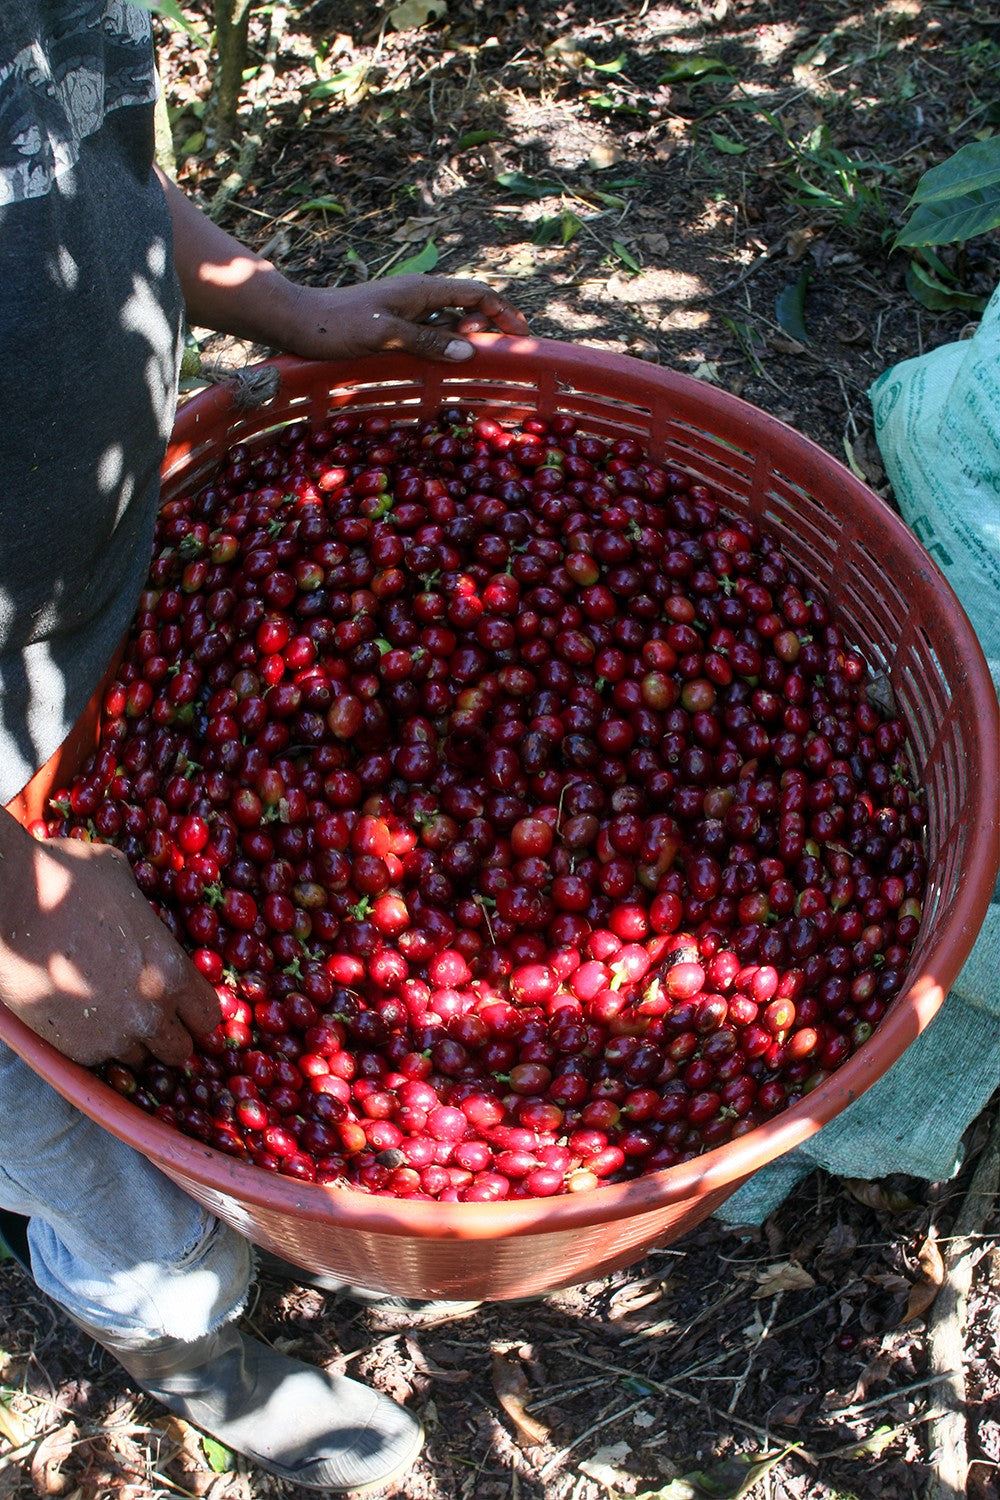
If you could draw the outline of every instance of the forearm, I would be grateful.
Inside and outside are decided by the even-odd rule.
[[[277,348],[286,348],[294,337],[294,309],[301,292],[270,263],[214,224],[175,184],[157,169],[165,192],[173,226],[174,260],[190,323]]]
[[[404,350],[429,358],[464,360],[474,353],[468,334],[492,328],[508,335],[526,335],[529,329],[522,314],[486,284],[473,278],[405,275],[341,287],[300,286],[288,280],[277,268],[216,226],[161,173],[173,224],[175,264],[192,325],[213,329],[311,359],[332,360],[391,350]],[[443,326],[432,326],[428,320],[436,313],[449,313]]]

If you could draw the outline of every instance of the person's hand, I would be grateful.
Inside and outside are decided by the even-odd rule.
[[[528,326],[522,314],[482,280],[408,274],[345,287],[325,288],[301,286],[215,225],[168,177],[156,168],[172,218],[174,260],[192,326],[210,328],[310,359],[334,360],[396,349],[432,358],[454,361],[470,358],[475,351],[465,334],[492,329],[510,335],[528,335]],[[436,326],[427,319],[452,314]]]
[[[0,999],[25,1023],[65,1055],[88,1067],[113,1058],[134,1065],[150,1054],[169,1064],[180,1065],[193,1053],[193,1036],[208,1034],[221,1019],[218,997],[147,903],[135,883],[125,857],[110,847],[73,840],[34,841],[2,813],[0,960]]]
[[[528,335],[528,325],[522,313],[480,280],[439,277],[413,274],[338,288],[294,287],[287,314],[288,322],[279,346],[308,359],[335,359],[391,350],[405,351],[433,359],[463,361],[475,352],[466,335],[489,329],[512,335]]]

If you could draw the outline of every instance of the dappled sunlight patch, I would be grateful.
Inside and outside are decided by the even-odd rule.
[[[705,307],[687,305],[679,298],[677,304],[666,311],[658,324],[659,332],[675,332],[700,330],[709,327],[712,321],[711,315]]]
[[[754,40],[754,47],[761,65],[772,66],[793,55],[796,49],[801,45],[805,32],[804,26],[774,20],[755,27]]]
[[[883,5],[875,7],[874,13],[876,18],[884,17],[893,21],[919,19],[924,9],[921,0],[887,0]],[[861,24],[861,17],[854,17],[855,24]]]
[[[663,315],[663,304],[684,303],[707,294],[710,290],[702,276],[669,267],[654,267],[635,275],[616,274],[609,279],[608,288],[619,300],[631,305],[646,306],[658,317]]]

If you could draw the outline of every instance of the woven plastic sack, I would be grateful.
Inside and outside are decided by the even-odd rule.
[[[944,573],[964,607],[983,647],[995,684],[1000,685],[1000,287],[991,300],[973,337],[899,364],[882,375],[871,388],[876,437],[900,513]]]
[[[958,595],[983,647],[995,683],[1000,685],[1000,289],[996,290],[973,337],[901,363],[883,374],[870,389],[877,441],[899,510]],[[1000,1085],[1000,886],[975,946],[945,1003],[930,1025],[880,1081],[807,1143],[756,1174],[716,1212],[727,1224],[758,1224],[774,1211],[797,1183],[817,1167],[841,1177],[874,1180],[897,1172],[932,1181],[947,1180],[961,1165],[962,1135]]]

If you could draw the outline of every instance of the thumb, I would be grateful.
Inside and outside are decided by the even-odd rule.
[[[472,344],[466,339],[453,335],[446,342],[442,354],[443,359],[453,362],[459,362],[469,359],[475,352]]]

